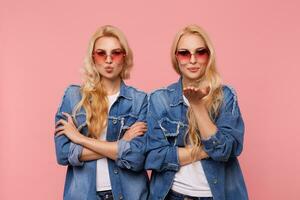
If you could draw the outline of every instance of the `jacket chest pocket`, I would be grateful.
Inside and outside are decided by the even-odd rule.
[[[158,122],[161,129],[164,135],[166,140],[172,145],[183,146],[185,145],[185,139],[188,129],[188,125],[178,120],[170,120],[170,119],[166,117],[164,118],[163,118]]]
[[[134,115],[130,114],[125,114],[127,115],[124,115],[116,117],[109,117],[109,119],[111,119],[113,124],[117,124],[120,123],[118,133],[117,140],[121,139],[125,132],[137,121],[138,117]]]
[[[127,129],[129,128],[137,121],[138,117],[134,115],[130,114],[126,115],[125,115],[121,117],[121,121],[122,121],[121,125],[121,129]]]

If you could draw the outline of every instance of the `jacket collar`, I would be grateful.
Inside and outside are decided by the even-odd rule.
[[[129,86],[126,85],[123,80],[121,80],[120,91],[119,97],[122,97],[126,99],[131,100],[133,99],[132,96],[131,92],[130,94]]]
[[[169,85],[169,90],[174,93],[174,95],[171,101],[170,107],[171,106],[176,106],[180,104],[185,104],[183,105],[188,106],[184,101],[183,96],[183,92],[182,77],[180,77],[178,81],[170,86]]]

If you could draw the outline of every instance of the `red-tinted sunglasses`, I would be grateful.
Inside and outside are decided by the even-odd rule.
[[[204,61],[208,59],[210,53],[208,49],[206,48],[197,48],[194,53],[191,53],[189,50],[185,49],[180,49],[176,51],[176,56],[179,62],[183,64],[190,62],[191,56],[194,55],[197,62],[202,61]]]
[[[115,49],[111,51],[110,55],[104,50],[98,49],[93,52],[93,56],[96,62],[101,62],[101,63],[105,62],[108,56],[110,56],[111,60],[114,62],[119,62],[124,58],[126,54],[125,54],[124,50],[120,49]]]

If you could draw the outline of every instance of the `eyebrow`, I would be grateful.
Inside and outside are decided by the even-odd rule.
[[[121,48],[115,48],[117,49],[113,49],[110,51],[123,50],[122,48]],[[100,50],[101,51],[105,51],[106,53],[106,50],[99,48],[97,49],[95,49],[95,51]]]
[[[178,51],[182,50],[180,51],[185,50],[189,51],[189,49],[184,48],[180,48],[176,50]],[[202,49],[206,49],[208,47],[203,46],[205,47],[199,47],[194,50]]]

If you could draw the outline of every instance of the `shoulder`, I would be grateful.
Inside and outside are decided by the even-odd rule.
[[[65,89],[65,93],[71,94],[76,93],[78,93],[79,92],[80,94],[80,87],[81,89],[80,85],[72,84],[70,85]]]
[[[134,99],[144,99],[147,95],[147,93],[134,87],[130,86],[126,86],[127,94],[129,94],[130,97]]]
[[[169,110],[174,98],[176,97],[176,89],[171,86],[174,84],[170,85],[169,86],[160,88],[153,91],[148,94],[148,111],[149,113],[153,113],[156,117],[163,116],[167,110]]]
[[[222,85],[222,87],[224,98],[225,99],[237,98],[237,93],[233,86],[229,85]]]
[[[69,99],[71,99],[75,97],[80,97],[81,95],[81,87],[78,85],[72,84],[70,85],[65,89],[64,96],[65,97]]]
[[[63,97],[63,101],[68,101],[71,105],[76,104],[80,101],[81,97],[81,87],[78,85],[72,84],[70,85],[65,89]]]
[[[149,101],[155,100],[154,101],[161,100],[165,100],[169,98],[174,94],[175,94],[175,84],[177,83],[174,83],[166,87],[162,87],[155,90],[154,90],[148,94],[148,97]],[[160,102],[162,101],[158,101]]]
[[[65,110],[67,112],[71,112],[72,108],[80,101],[81,97],[80,91],[80,87],[81,86],[72,84],[73,85],[69,85],[65,90],[62,99],[58,108],[58,110]]]
[[[233,86],[229,85],[222,85],[223,95],[223,105],[222,107],[227,111],[231,111],[229,112],[236,113],[234,112],[238,111],[238,105],[237,101],[238,101],[237,97],[237,93]]]

